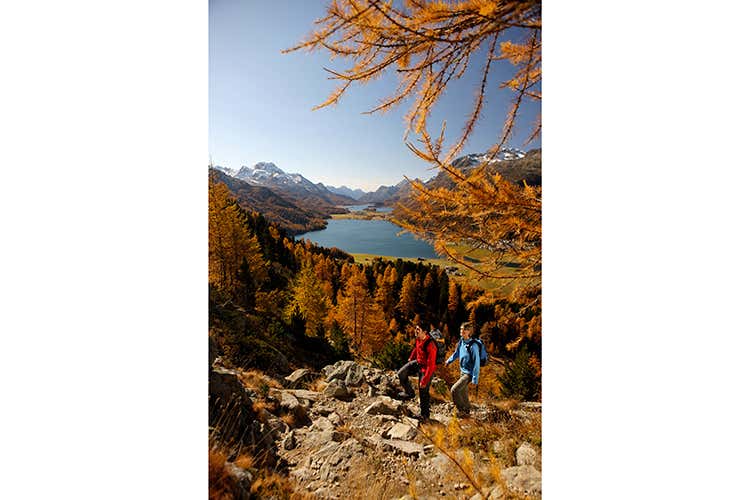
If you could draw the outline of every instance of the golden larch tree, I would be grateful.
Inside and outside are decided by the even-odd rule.
[[[325,329],[325,324],[328,312],[332,305],[326,291],[311,265],[304,265],[296,277],[290,291],[291,297],[286,309],[287,317],[291,317],[297,309],[305,321],[306,335],[311,336],[323,336]]]
[[[238,272],[245,262],[247,265],[247,270],[256,282],[262,282],[266,276],[266,265],[263,259],[261,250],[256,238],[250,236],[245,218],[225,185],[210,178],[209,183],[209,283],[215,286],[218,290],[233,292],[239,283]]]
[[[437,251],[480,275],[502,279],[524,277],[537,285],[541,275],[541,189],[515,185],[487,172],[486,164],[467,174],[451,165],[474,131],[487,102],[487,91],[509,89],[515,95],[508,104],[505,119],[497,123],[497,142],[487,150],[488,160],[495,159],[513,133],[519,112],[524,103],[541,101],[541,0],[465,0],[461,1],[405,0],[397,4],[386,0],[331,0],[325,17],[316,21],[317,29],[299,44],[287,50],[322,50],[349,64],[342,70],[325,69],[340,85],[318,108],[335,104],[354,83],[365,84],[393,70],[399,78],[395,91],[367,112],[387,111],[411,99],[405,138],[414,133],[418,142],[407,138],[407,146],[420,158],[447,173],[456,186],[451,192],[428,187],[413,181],[416,205],[398,214],[400,225],[434,242]],[[479,72],[473,76],[476,89],[474,101],[467,105],[467,118],[461,131],[449,147],[445,142],[446,123],[435,137],[428,132],[428,123],[435,105],[453,81],[466,77],[472,60],[478,60]],[[487,267],[470,266],[463,256],[477,249],[488,249],[493,255]],[[500,264],[505,255],[511,255],[522,264],[522,273],[507,273]],[[498,81],[492,68],[508,62],[516,69],[510,76]],[[526,142],[541,136],[541,121],[539,117]]]

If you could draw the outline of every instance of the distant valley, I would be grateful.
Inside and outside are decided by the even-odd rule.
[[[342,206],[367,204],[395,206],[401,203],[408,204],[412,189],[410,183],[405,179],[393,186],[380,186],[377,190],[370,192],[342,185],[337,187],[312,182],[299,173],[287,173],[272,162],[260,162],[251,167],[243,166],[237,170],[217,165],[208,166],[216,181],[226,184],[243,208],[260,212],[270,221],[276,223],[285,230],[294,235],[325,228],[327,219],[333,214],[342,214],[348,211]],[[452,165],[462,171],[470,170],[486,161],[491,172],[497,172],[513,182],[541,185],[541,149],[532,150],[527,153],[517,149],[502,149],[495,159],[489,159],[486,154],[476,153],[465,155],[453,161]],[[428,187],[450,187],[454,183],[444,171],[424,183]]]

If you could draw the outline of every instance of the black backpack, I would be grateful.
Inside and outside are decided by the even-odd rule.
[[[437,349],[436,364],[439,365],[444,363],[446,355],[446,347],[445,340],[440,331],[436,329],[434,329],[428,333],[429,337],[436,345]],[[427,342],[426,342],[423,344],[426,351]]]
[[[477,338],[472,338],[469,343],[470,346],[473,343],[477,343],[479,346],[480,363],[480,367],[484,367],[487,363],[488,359],[488,354],[486,348],[481,339]]]

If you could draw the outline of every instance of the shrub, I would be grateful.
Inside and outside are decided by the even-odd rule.
[[[351,359],[351,356],[349,344],[349,339],[343,331],[338,323],[334,322],[329,332],[329,342],[337,359]]]
[[[405,364],[412,350],[412,345],[397,339],[390,341],[384,345],[383,349],[373,354],[372,359],[373,366],[383,369],[398,369]]]
[[[507,398],[529,401],[538,400],[540,396],[541,383],[536,366],[531,357],[526,346],[522,346],[517,352],[513,361],[505,370],[498,378],[501,384],[501,394]]]

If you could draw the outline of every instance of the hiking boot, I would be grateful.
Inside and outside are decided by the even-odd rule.
[[[409,400],[414,398],[415,396],[415,394],[409,394],[405,392],[400,392],[397,397],[402,400]]]

